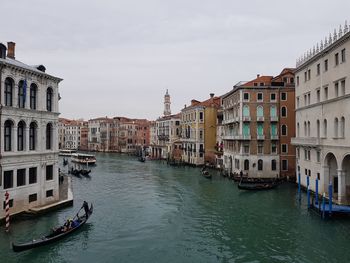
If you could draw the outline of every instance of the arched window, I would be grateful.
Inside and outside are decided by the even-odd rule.
[[[286,136],[287,134],[287,126],[286,125],[282,125],[281,128],[281,134],[282,136]]]
[[[20,108],[24,108],[25,106],[26,87],[26,85],[25,81],[21,80],[20,82],[19,80],[18,87],[18,107]]]
[[[244,162],[244,170],[249,170],[249,160],[246,159]]]
[[[301,124],[297,123],[297,137],[300,137],[300,125]]]
[[[32,83],[34,84],[31,84],[30,89],[30,108],[34,110],[36,109],[37,97],[37,88],[36,84]]]
[[[9,78],[6,78],[5,83],[5,106],[12,106],[13,96],[13,80]]]
[[[52,125],[50,122],[48,125],[47,123],[46,130],[46,149],[49,149],[47,150],[51,149],[52,145]]]
[[[277,116],[276,111],[276,106],[271,106],[270,109],[270,116],[272,117],[276,117]]]
[[[12,132],[13,122],[9,120],[6,120],[4,124],[4,151],[11,151],[12,149]]]
[[[52,88],[49,87],[47,90],[46,105],[47,103],[47,111],[52,111],[53,109],[53,92]]]
[[[36,148],[36,133],[37,127],[36,123],[32,122],[30,125],[29,130],[29,150],[35,150]]]
[[[263,117],[263,107],[262,106],[258,106],[257,109],[257,117]]]
[[[272,171],[276,171],[277,169],[277,164],[276,160],[273,159],[271,162],[271,169]]]
[[[326,139],[327,135],[327,121],[328,120],[324,119],[323,124],[323,135]]]
[[[17,131],[17,149],[18,151],[22,151],[24,150],[25,138],[25,133],[24,135],[25,127],[25,123],[22,121],[21,120],[18,124]]]
[[[244,105],[243,108],[243,116],[245,117],[249,117],[250,116],[249,107],[248,105]]]
[[[304,137],[307,137],[307,124],[305,120],[304,123]]]
[[[258,170],[261,171],[263,170],[263,160],[259,159],[258,162]]]
[[[310,125],[310,121],[308,121],[307,125],[307,129],[308,137],[310,137],[310,131],[311,133],[310,128],[311,130]]]
[[[287,109],[284,105],[281,109],[281,117],[287,117]]]
[[[320,122],[321,121],[317,120],[317,138],[320,138]]]
[[[338,138],[338,127],[339,123],[338,118],[335,118],[334,123],[334,138]]]
[[[340,121],[340,137],[343,138],[345,137],[345,119],[343,116]]]

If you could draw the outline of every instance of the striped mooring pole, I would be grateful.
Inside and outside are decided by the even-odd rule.
[[[5,214],[6,222],[5,231],[8,232],[9,232],[10,221],[9,204],[9,194],[6,190],[5,195]]]

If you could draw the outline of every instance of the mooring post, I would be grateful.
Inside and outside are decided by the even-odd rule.
[[[315,200],[315,205],[318,205],[318,178],[316,178],[315,183],[315,189],[316,193]]]
[[[298,174],[298,191],[299,201],[301,201],[301,180],[300,171]]]
[[[310,184],[309,177],[308,175],[307,178],[307,206],[309,210],[310,206],[310,187],[309,182]]]
[[[5,195],[5,223],[6,221],[5,230],[7,232],[9,232],[10,223],[10,219],[9,202],[9,194],[6,190]]]
[[[325,192],[323,193],[322,204],[322,217],[325,218]]]
[[[332,187],[332,183],[330,183],[329,186],[329,212],[330,216],[332,212],[332,190],[333,192]]]

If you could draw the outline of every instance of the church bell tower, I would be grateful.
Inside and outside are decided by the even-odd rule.
[[[168,93],[168,88],[164,97],[164,116],[168,116],[171,115],[170,104],[171,104],[170,99],[170,95]]]

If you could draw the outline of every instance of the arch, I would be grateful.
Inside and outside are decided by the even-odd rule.
[[[31,109],[35,110],[37,107],[37,98],[38,88],[36,84],[34,83],[33,82],[30,86],[30,109]]]
[[[25,129],[26,125],[24,121],[22,120],[18,122],[17,129],[17,151],[24,151],[25,147]]]
[[[247,159],[245,160],[244,161],[244,170],[249,170],[249,160]]]
[[[287,126],[283,124],[282,126],[281,124],[281,134],[282,136],[286,136],[287,134]]]
[[[261,171],[263,170],[263,161],[264,160],[260,159],[258,161],[258,170]]]
[[[343,179],[346,179],[344,180],[340,180],[341,183],[345,184],[344,186],[340,186],[340,189],[342,189],[341,198],[342,198],[346,199],[343,201],[347,202],[349,202],[350,200],[350,180],[349,182],[350,174],[350,153],[347,153],[343,158],[341,166]]]
[[[272,117],[276,117],[277,115],[276,106],[274,105],[273,104],[270,108],[270,116]]]
[[[18,107],[20,108],[24,108],[25,106],[26,87],[26,81],[24,80],[20,80],[18,84]]]
[[[326,138],[327,138],[327,119],[324,119],[323,124],[323,137]]]
[[[287,107],[283,106],[281,108],[281,117],[287,117]]]
[[[340,124],[339,135],[341,138],[345,138],[345,119],[343,115],[340,120]]]
[[[338,138],[338,128],[339,122],[337,116],[334,120],[334,138]]]
[[[274,158],[272,161],[271,159],[271,169],[272,171],[276,171],[277,169],[277,162]]]
[[[257,117],[263,117],[264,116],[263,112],[263,108],[260,104],[258,107],[257,105]]]
[[[13,98],[14,80],[12,78],[8,77],[5,79],[4,96],[4,100],[5,106],[12,106],[13,104]]]
[[[46,105],[47,111],[53,111],[53,89],[50,87],[48,87],[46,93]]]
[[[52,135],[53,131],[53,127],[52,123],[48,123],[46,126],[46,148],[47,150],[51,150],[52,148],[52,141],[53,137]]]
[[[6,120],[4,124],[4,151],[12,151],[12,142],[13,140],[12,135],[13,137],[12,132],[14,124],[15,123],[11,120]]]
[[[337,173],[338,167],[338,162],[335,155],[331,152],[329,152],[325,155],[324,162],[324,172],[323,170],[324,178],[324,188],[327,192],[328,183],[329,185],[330,181],[333,185],[333,192],[336,193],[338,192],[338,185],[337,181],[338,177],[338,171]]]

